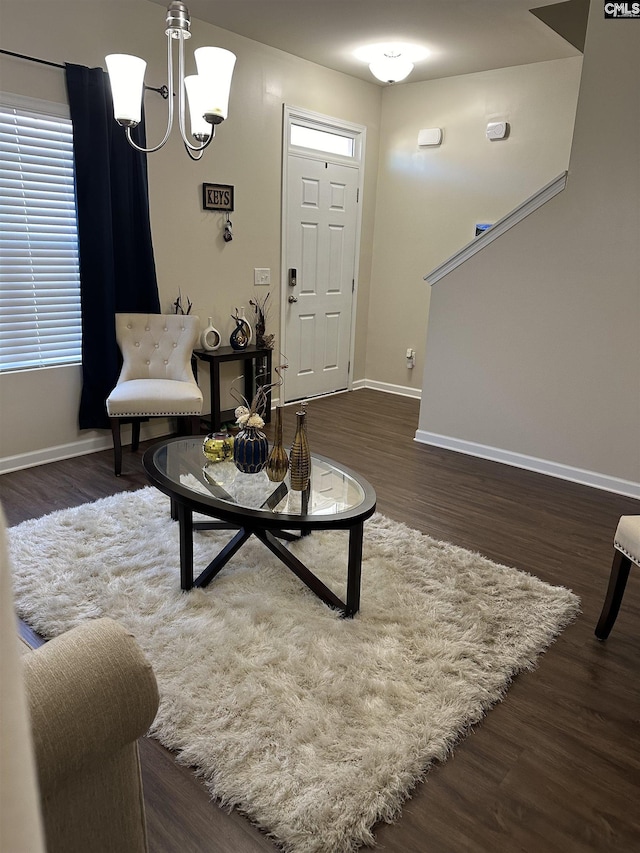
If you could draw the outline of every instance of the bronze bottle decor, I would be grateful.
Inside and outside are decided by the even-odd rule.
[[[306,430],[306,412],[303,405],[303,410],[296,413],[297,421],[297,426],[295,435],[290,454],[290,460],[291,472],[290,477],[291,489],[295,491],[305,491],[308,485],[311,471],[311,457]]]
[[[266,470],[267,475],[270,481],[275,482],[281,482],[285,477],[289,468],[289,460],[283,445],[282,436],[282,406],[277,406],[275,410],[274,443],[267,461]]]

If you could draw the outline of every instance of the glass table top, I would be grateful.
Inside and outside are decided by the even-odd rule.
[[[308,491],[291,491],[289,474],[281,483],[271,482],[264,471],[256,474],[246,474],[239,471],[232,460],[213,462],[208,461],[202,452],[202,439],[193,437],[171,440],[151,448],[145,455],[145,467],[150,474],[159,475],[166,485],[175,486],[177,493],[188,494],[192,497],[214,505],[218,502],[244,509],[294,516],[335,516],[363,508],[364,504],[375,503],[375,494],[372,488],[363,478],[324,457],[312,456],[312,471]]]

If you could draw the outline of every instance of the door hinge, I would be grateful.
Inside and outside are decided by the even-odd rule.
[[[352,293],[354,293],[355,289],[355,281],[356,280],[352,279]]]
[[[359,188],[357,188],[356,201],[358,204],[359,202]]]

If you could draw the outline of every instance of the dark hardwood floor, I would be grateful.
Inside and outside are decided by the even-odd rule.
[[[606,589],[613,552],[612,539],[620,514],[640,514],[640,501],[416,443],[418,401],[364,390],[309,402],[308,431],[312,451],[334,458],[359,471],[376,487],[380,512],[433,536],[478,551],[492,559],[531,572],[546,581],[571,587],[582,598],[582,613],[540,660],[538,669],[517,676],[504,700],[458,745],[446,763],[432,767],[423,783],[417,786],[396,824],[378,826],[376,836],[380,853],[580,853],[590,851],[640,851],[640,693],[640,571],[632,570],[619,617],[607,642],[598,642],[593,634]],[[255,853],[276,847],[241,815],[218,808],[190,769],[177,765],[172,755],[152,739],[143,739],[141,749],[151,853]],[[124,452],[123,477],[113,477],[111,452],[102,452],[5,475],[0,478],[0,495],[9,524],[146,484],[138,454]],[[295,407],[288,407],[284,416],[285,442],[293,439]]]

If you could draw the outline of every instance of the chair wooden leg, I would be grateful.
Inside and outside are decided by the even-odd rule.
[[[598,639],[604,640],[608,637],[617,617],[631,567],[631,560],[620,551],[616,550],[614,556],[607,592],[601,614],[594,633]]]
[[[131,451],[135,452],[139,449],[140,433],[140,429],[141,419],[134,419],[132,422],[132,442]]]
[[[200,415],[192,415],[188,417],[189,435],[200,435]]]
[[[122,451],[120,431],[120,418],[109,418],[113,438],[114,460],[114,471],[116,476],[120,476],[122,467]]]

